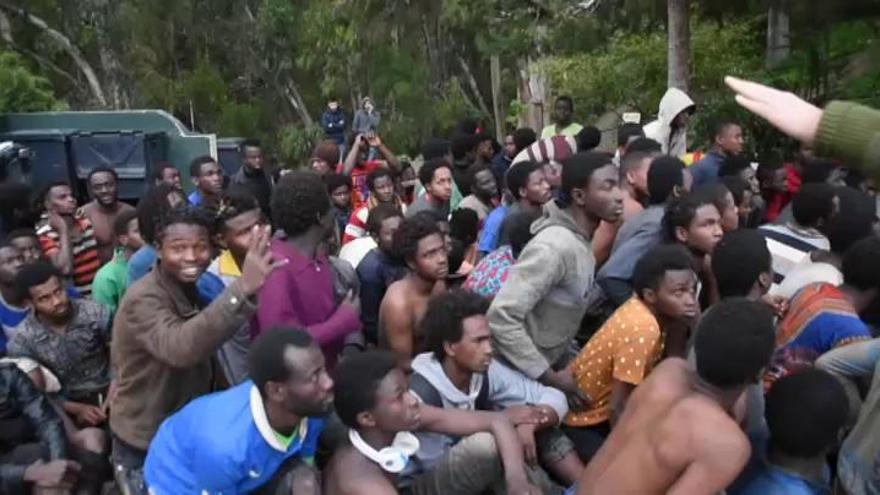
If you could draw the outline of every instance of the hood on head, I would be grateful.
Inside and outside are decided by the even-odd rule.
[[[666,92],[659,103],[658,118],[664,126],[669,126],[674,118],[680,113],[690,107],[694,107],[695,103],[688,95],[679,89],[671,86]]]

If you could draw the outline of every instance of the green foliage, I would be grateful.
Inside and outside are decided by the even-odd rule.
[[[0,55],[0,112],[25,112],[55,110],[60,110],[65,108],[64,104],[56,99],[50,81],[43,76],[35,73],[24,63],[20,56],[12,52],[2,51]]]

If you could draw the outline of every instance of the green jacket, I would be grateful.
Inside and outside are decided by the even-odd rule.
[[[815,141],[816,155],[841,158],[851,162],[846,164],[860,168],[868,175],[880,178],[880,111],[856,103],[841,101],[832,101],[824,110]]]

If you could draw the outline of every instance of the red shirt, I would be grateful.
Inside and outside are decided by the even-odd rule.
[[[765,220],[769,222],[774,222],[779,215],[792,199],[795,194],[800,190],[802,181],[800,175],[792,163],[785,163],[784,165],[787,175],[787,183],[788,189],[785,193],[777,192],[766,198],[767,202],[767,208],[765,214]]]
[[[351,193],[352,203],[352,211],[356,210],[364,205],[369,196],[369,189],[367,183],[367,176],[372,172],[387,165],[383,160],[371,160],[365,162],[361,165],[355,166],[350,175],[352,183],[352,189]],[[337,168],[337,173],[343,173],[344,165],[340,163]]]

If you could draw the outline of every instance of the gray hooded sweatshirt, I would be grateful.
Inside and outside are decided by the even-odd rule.
[[[673,133],[672,123],[677,115],[688,108],[694,106],[692,99],[682,91],[672,86],[666,92],[659,103],[658,119],[645,125],[643,129],[647,137],[661,143],[662,153],[681,159],[687,152],[687,127],[676,129]]]
[[[476,403],[484,384],[484,380],[488,380],[487,390],[483,391],[483,397],[490,410],[497,410],[516,405],[545,405],[554,409],[561,421],[569,410],[565,395],[559,390],[545,386],[504,365],[494,359],[485,374],[472,374],[469,393],[464,393],[451,382],[443,370],[442,365],[431,352],[418,354],[412,361],[413,376],[420,375],[437,393],[441,399],[443,408],[476,411]],[[416,455],[418,462],[414,464],[425,470],[430,470],[437,461],[442,458],[455,443],[457,439],[439,433],[417,432],[421,447]],[[416,396],[423,402],[429,401],[414,390]]]
[[[588,305],[587,295],[593,286],[595,261],[589,242],[580,232],[573,218],[552,201],[545,205],[542,217],[532,223],[531,232],[536,235],[524,248],[490,307],[488,317],[496,348],[508,362],[531,378],[537,379],[554,365],[561,365],[567,349],[578,331]]]

